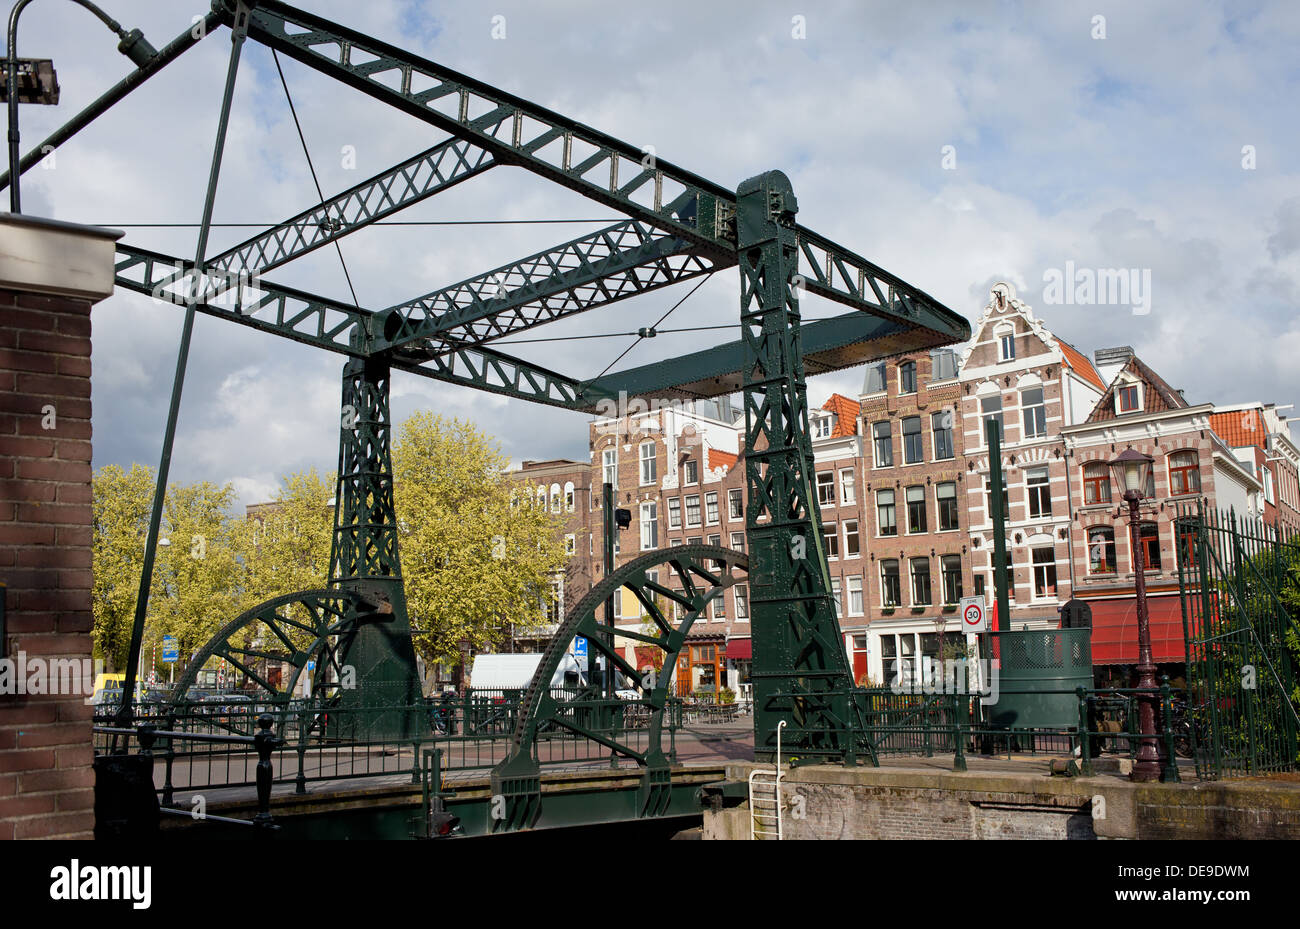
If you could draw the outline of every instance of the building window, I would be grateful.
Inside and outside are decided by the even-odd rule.
[[[742,490],[737,488],[728,491],[728,519],[740,519],[744,518],[743,505],[743,497]]]
[[[1083,469],[1084,495],[1084,505],[1111,503],[1111,490],[1108,466],[1102,462],[1094,462],[1085,465]]]
[[[719,521],[719,508],[718,493],[716,492],[706,492],[705,497],[705,517],[707,525],[716,525]]]
[[[864,387],[864,393],[868,394],[886,391],[886,362],[879,362],[868,367]]]
[[[834,477],[833,473],[827,472],[816,474],[816,484],[818,503],[823,506],[835,506]]]
[[[656,479],[656,448],[653,440],[640,444],[640,485],[652,485]]]
[[[949,410],[944,410],[931,414],[932,436],[934,455],[935,460],[953,459],[954,455],[953,434],[953,412]]]
[[[924,557],[910,559],[912,604],[915,606],[928,605],[932,602],[929,558]]]
[[[689,495],[685,497],[685,504],[686,526],[691,527],[701,526],[700,499],[698,495]]]
[[[602,454],[603,476],[603,482],[611,485],[617,490],[617,451],[613,448],[603,450]]]
[[[698,462],[692,459],[684,462],[683,466],[684,476],[684,483],[689,485],[698,483]]]
[[[1119,413],[1131,412],[1139,409],[1138,385],[1126,385],[1118,388],[1116,396],[1117,407]]]
[[[901,594],[899,570],[899,562],[895,559],[885,559],[880,562],[881,578],[882,585],[881,589],[882,607],[897,607],[901,599]]]
[[[993,519],[993,502],[991,478],[986,477],[984,482],[985,486],[985,510],[987,519],[991,523]],[[1002,513],[1005,520],[1010,520],[1009,505],[1008,494],[1004,475],[1001,498]]]
[[[667,499],[668,526],[670,530],[681,528],[681,504],[680,499],[675,497]]]
[[[1015,338],[1014,329],[1004,330],[998,333],[999,341],[999,353],[1000,361],[1007,361],[1014,360],[1016,356],[1015,347]]]
[[[1161,569],[1161,560],[1158,525],[1154,522],[1142,522],[1140,526],[1139,536],[1141,545],[1145,571],[1155,571]]]
[[[855,558],[860,556],[860,544],[859,525],[857,520],[847,520],[844,522],[845,544],[845,558]]]
[[[833,423],[832,416],[827,413],[816,413],[811,418],[812,437],[815,439],[827,438],[831,436]]]
[[[856,492],[854,476],[854,472],[851,468],[840,471],[840,486],[841,502],[845,505],[850,505],[856,503]]]
[[[942,555],[941,560],[941,566],[944,602],[948,604],[957,604],[963,597],[962,581],[962,567],[960,555]]]
[[[565,496],[565,510],[570,513],[574,512],[575,506],[575,488],[573,482],[566,482],[564,490]]]
[[[874,466],[878,468],[891,467],[893,463],[892,458],[892,427],[889,421],[875,422],[872,427],[873,435],[873,446]]]
[[[1116,572],[1116,550],[1114,532],[1113,528],[1109,526],[1094,526],[1087,531],[1089,574],[1110,574]]]
[[[917,392],[916,369],[916,365],[914,361],[908,361],[899,365],[899,373],[900,379],[899,394],[908,394]]]
[[[987,422],[991,420],[997,422],[997,431],[999,442],[1003,442],[1005,438],[1002,408],[1002,400],[1000,394],[982,398],[980,402],[981,406],[982,423],[981,442],[986,441]]]
[[[848,598],[848,615],[853,616],[860,616],[864,614],[864,607],[862,581],[862,576],[851,576],[846,578]]]
[[[560,485],[558,484],[551,484],[550,491],[551,511],[557,514],[561,512],[563,504]]]
[[[1028,511],[1031,518],[1050,516],[1052,512],[1048,467],[1026,469],[1028,504]]]
[[[1175,529],[1178,551],[1183,561],[1183,570],[1188,571],[1196,569],[1196,555],[1195,548],[1197,529],[1196,520],[1183,518],[1176,521]]]
[[[1025,438],[1043,437],[1047,435],[1046,414],[1043,388],[1026,389],[1021,394],[1021,400]]]
[[[747,585],[737,585],[735,588],[735,614],[737,620],[748,620],[748,608]]]
[[[712,600],[712,615],[714,619],[718,619],[725,618],[726,613],[725,606],[725,590],[719,590]]]
[[[1171,495],[1198,493],[1200,488],[1198,457],[1197,452],[1189,450],[1172,453],[1168,458],[1170,478],[1170,491]]]
[[[882,490],[877,492],[878,534],[882,536],[893,536],[897,534],[895,496],[895,490]]]
[[[985,595],[986,589],[986,580],[983,575],[973,577],[974,591],[975,596],[981,596]]]
[[[959,528],[959,512],[957,500],[956,482],[944,482],[936,485],[936,493],[938,504],[938,529],[942,531],[955,530]]]
[[[708,537],[708,543],[710,546],[719,547],[721,546],[721,534],[713,534]]]
[[[902,429],[904,462],[909,464],[921,462],[923,458],[923,444],[921,426],[921,417],[907,417],[902,420]]]
[[[838,558],[838,525],[833,523],[823,525],[823,539],[826,556],[829,559],[833,559]]]
[[[565,534],[565,548],[566,554],[571,555],[575,554],[576,550],[576,539],[575,534]]]
[[[650,550],[658,547],[657,519],[657,503],[653,501],[640,503],[641,550]]]
[[[926,497],[924,485],[915,485],[906,488],[906,498],[909,534],[916,533],[923,533],[927,531],[926,508]]]
[[[1056,594],[1056,572],[1055,553],[1053,547],[1035,548],[1032,552],[1033,577],[1034,583],[1034,598],[1039,599],[1055,598]]]
[[[838,619],[842,617],[841,588],[841,583],[840,578],[836,577],[831,579],[831,590],[834,603],[836,618]]]
[[[746,549],[746,536],[744,532],[732,532],[730,535],[730,545],[733,550],[744,552]]]

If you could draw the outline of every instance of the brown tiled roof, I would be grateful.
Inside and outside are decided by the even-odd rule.
[[[832,433],[832,437],[839,437],[855,435],[856,429],[856,421],[860,407],[858,402],[837,393],[833,393],[823,406],[822,410],[831,411],[835,418],[835,422]]]
[[[1266,447],[1266,431],[1259,409],[1249,409],[1216,413],[1211,414],[1211,426],[1214,432],[1232,448],[1239,448],[1247,446]]]
[[[1066,365],[1099,389],[1105,391],[1107,386],[1088,358],[1068,343],[1058,338],[1057,341],[1061,349]]]
[[[1143,413],[1152,413],[1185,408],[1189,405],[1182,396],[1136,356],[1131,357],[1122,370],[1135,376],[1143,385]],[[1110,387],[1105,392],[1087,418],[1086,422],[1096,422],[1116,419],[1115,394],[1121,380],[1117,374]]]

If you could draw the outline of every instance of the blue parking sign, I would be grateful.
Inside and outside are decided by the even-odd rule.
[[[588,653],[587,641],[585,637],[578,637],[574,638],[574,649],[573,654],[577,657],[586,657]]]

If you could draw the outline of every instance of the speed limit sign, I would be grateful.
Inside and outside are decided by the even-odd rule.
[[[962,598],[960,602],[960,612],[962,619],[962,626],[964,631],[970,633],[988,632],[988,618],[985,606],[985,599],[983,594],[969,597]]]

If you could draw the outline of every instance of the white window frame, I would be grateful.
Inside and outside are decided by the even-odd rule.
[[[639,477],[641,486],[649,486],[655,484],[657,479],[657,449],[655,441],[651,440],[642,443],[639,447]],[[649,457],[645,454],[648,449],[650,453]]]
[[[816,491],[819,505],[825,507],[836,507],[835,490],[835,477],[834,472],[818,472],[815,477]]]
[[[668,526],[669,530],[674,530],[682,528],[682,506],[680,498],[676,497],[667,498],[667,506]]]
[[[697,493],[690,495],[685,495],[683,503],[685,526],[691,528],[702,526],[701,520],[700,497]],[[694,500],[695,520],[691,521],[692,502]]]
[[[718,525],[720,522],[719,503],[719,496],[717,491],[713,491],[704,493],[705,521],[706,525]]]
[[[865,616],[865,603],[862,583],[863,579],[861,575],[854,575],[845,578],[847,594],[847,612],[849,616]],[[856,611],[854,607],[856,599]]]
[[[602,479],[603,483],[610,483],[616,491],[618,488],[618,466],[617,449],[612,447],[603,450],[602,455]]]
[[[646,551],[658,548],[658,524],[657,501],[643,501],[640,505],[640,518],[639,523],[641,550]],[[647,544],[647,528],[649,532],[649,541]]]
[[[856,504],[856,492],[855,473],[854,469],[840,469],[840,496],[842,505],[851,505]]]

